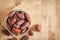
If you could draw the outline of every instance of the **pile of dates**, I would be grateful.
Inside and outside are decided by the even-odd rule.
[[[26,32],[26,31],[30,29],[31,25],[30,27],[31,21],[30,16],[28,15],[29,14],[23,11],[11,11],[8,15],[6,23],[7,24],[7,28],[14,34],[22,34]]]

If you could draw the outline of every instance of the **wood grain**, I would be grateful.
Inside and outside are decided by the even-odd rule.
[[[60,17],[59,19],[60,15],[60,9],[59,11],[60,7],[59,4],[60,6],[60,1],[58,0],[59,1],[53,0],[22,0],[20,4],[19,3],[18,1],[19,6],[18,4],[18,6],[15,7],[16,4],[15,4],[14,0],[9,0],[10,1],[6,2],[8,0],[5,1],[0,0],[0,6],[1,4],[0,9],[0,21],[6,28],[5,22],[6,21],[4,21],[7,15],[12,9],[16,10],[16,9],[18,10],[22,10],[26,12],[30,15],[31,19],[31,25],[36,24],[40,24],[41,26],[41,32],[34,32],[34,35],[29,38],[29,40],[60,40],[60,34],[59,29],[60,31],[60,25],[59,27],[60,23]],[[7,36],[1,35],[0,40],[6,40],[6,39],[11,37],[12,36],[7,37]],[[17,38],[20,38],[24,35],[28,35],[26,32],[25,34],[17,36]],[[2,39],[4,37],[3,36],[6,38]],[[11,3],[11,1],[12,1],[12,2]],[[2,3],[3,2],[5,3]],[[56,5],[56,3],[57,3],[57,4]],[[49,32],[49,30],[50,30],[50,31]]]

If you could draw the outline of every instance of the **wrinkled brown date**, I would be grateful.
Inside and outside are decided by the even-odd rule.
[[[24,23],[26,21],[24,20],[19,20],[15,23],[18,25],[20,25]]]
[[[12,31],[17,32],[15,33],[20,33],[22,31],[19,29],[14,27]]]
[[[31,22],[30,16],[26,13],[25,12],[26,21]]]
[[[31,27],[30,30],[28,32],[31,37],[33,34],[33,29]]]
[[[23,14],[21,13],[19,13],[17,14],[19,18],[24,19],[25,18]]]
[[[11,17],[15,14],[13,12],[15,11],[11,11],[8,15],[10,17]]]
[[[16,38],[14,39],[15,38],[10,38],[6,40],[18,40]]]
[[[25,22],[21,27],[21,30],[25,29],[29,24],[29,22]]]
[[[36,24],[35,28],[36,30],[36,31],[40,32],[41,30],[40,25]]]
[[[8,18],[7,21],[8,19],[8,24],[11,25],[10,21],[11,23],[11,18],[9,16]]]
[[[14,24],[16,22],[16,18],[15,17],[11,19],[11,24]]]
[[[19,40],[28,40],[29,38],[30,37],[26,35],[24,36]]]
[[[20,25],[14,24],[13,27],[20,28]]]
[[[8,36],[11,34],[5,29],[4,28],[3,33]]]
[[[24,34],[22,33],[26,32],[27,29],[25,29],[27,28],[23,29],[21,33]]]

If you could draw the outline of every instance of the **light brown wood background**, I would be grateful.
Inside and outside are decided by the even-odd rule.
[[[34,32],[34,35],[30,37],[29,40],[60,40],[60,0],[20,0],[21,1],[17,0],[17,1],[14,1],[14,0],[9,0],[9,1],[8,0],[0,0],[0,21],[6,27],[5,22],[6,20],[5,19],[8,13],[12,10],[22,10],[26,12],[29,13],[30,16],[31,17],[31,25],[33,25],[33,24],[40,24],[41,25],[41,32],[39,33],[39,32]],[[11,36],[8,37],[8,36],[4,35],[3,33],[1,33],[1,31],[0,31],[0,40],[6,40],[7,38],[10,38]],[[0,30],[3,30],[3,27],[2,27],[0,25],[1,29]],[[19,36],[21,38],[21,36]],[[18,5],[16,6],[16,5]],[[20,4],[19,3],[20,3]],[[18,4],[19,4],[19,5]]]

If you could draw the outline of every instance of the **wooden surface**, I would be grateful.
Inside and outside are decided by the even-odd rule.
[[[60,25],[60,22],[59,22],[60,18],[59,18],[60,17],[60,13],[59,13],[59,6],[58,6],[60,3],[59,2],[60,2],[59,0],[57,1],[56,0],[22,0],[21,3],[18,6],[14,6],[15,5],[15,2],[13,1],[12,2],[10,1],[11,3],[10,3],[11,5],[7,4],[7,7],[3,7],[2,6],[0,7],[0,21],[4,25],[4,27],[6,27],[5,22],[6,20],[5,19],[10,10],[11,11],[11,10],[22,10],[26,12],[29,13],[30,16],[31,17],[31,26],[35,24],[40,24],[41,25],[41,32],[34,32],[34,35],[33,36],[30,36],[29,40],[60,40],[60,36],[59,37],[60,33],[59,30],[60,30],[60,26],[59,25]],[[12,37],[10,36],[9,37],[3,34],[2,32],[0,31],[0,40],[6,40],[8,38]],[[23,35],[19,35],[18,38],[21,38]],[[2,27],[0,25],[1,29],[0,30],[3,30],[3,27]],[[24,34],[24,35],[29,35],[26,33],[26,34]],[[1,2],[3,2],[2,0]],[[5,4],[3,5],[4,6]],[[1,3],[0,3],[2,5]],[[1,11],[1,10],[3,10]],[[5,2],[5,1],[4,2]],[[11,3],[12,3],[12,4]],[[57,4],[56,4],[57,3]],[[4,38],[3,38],[4,37]]]

